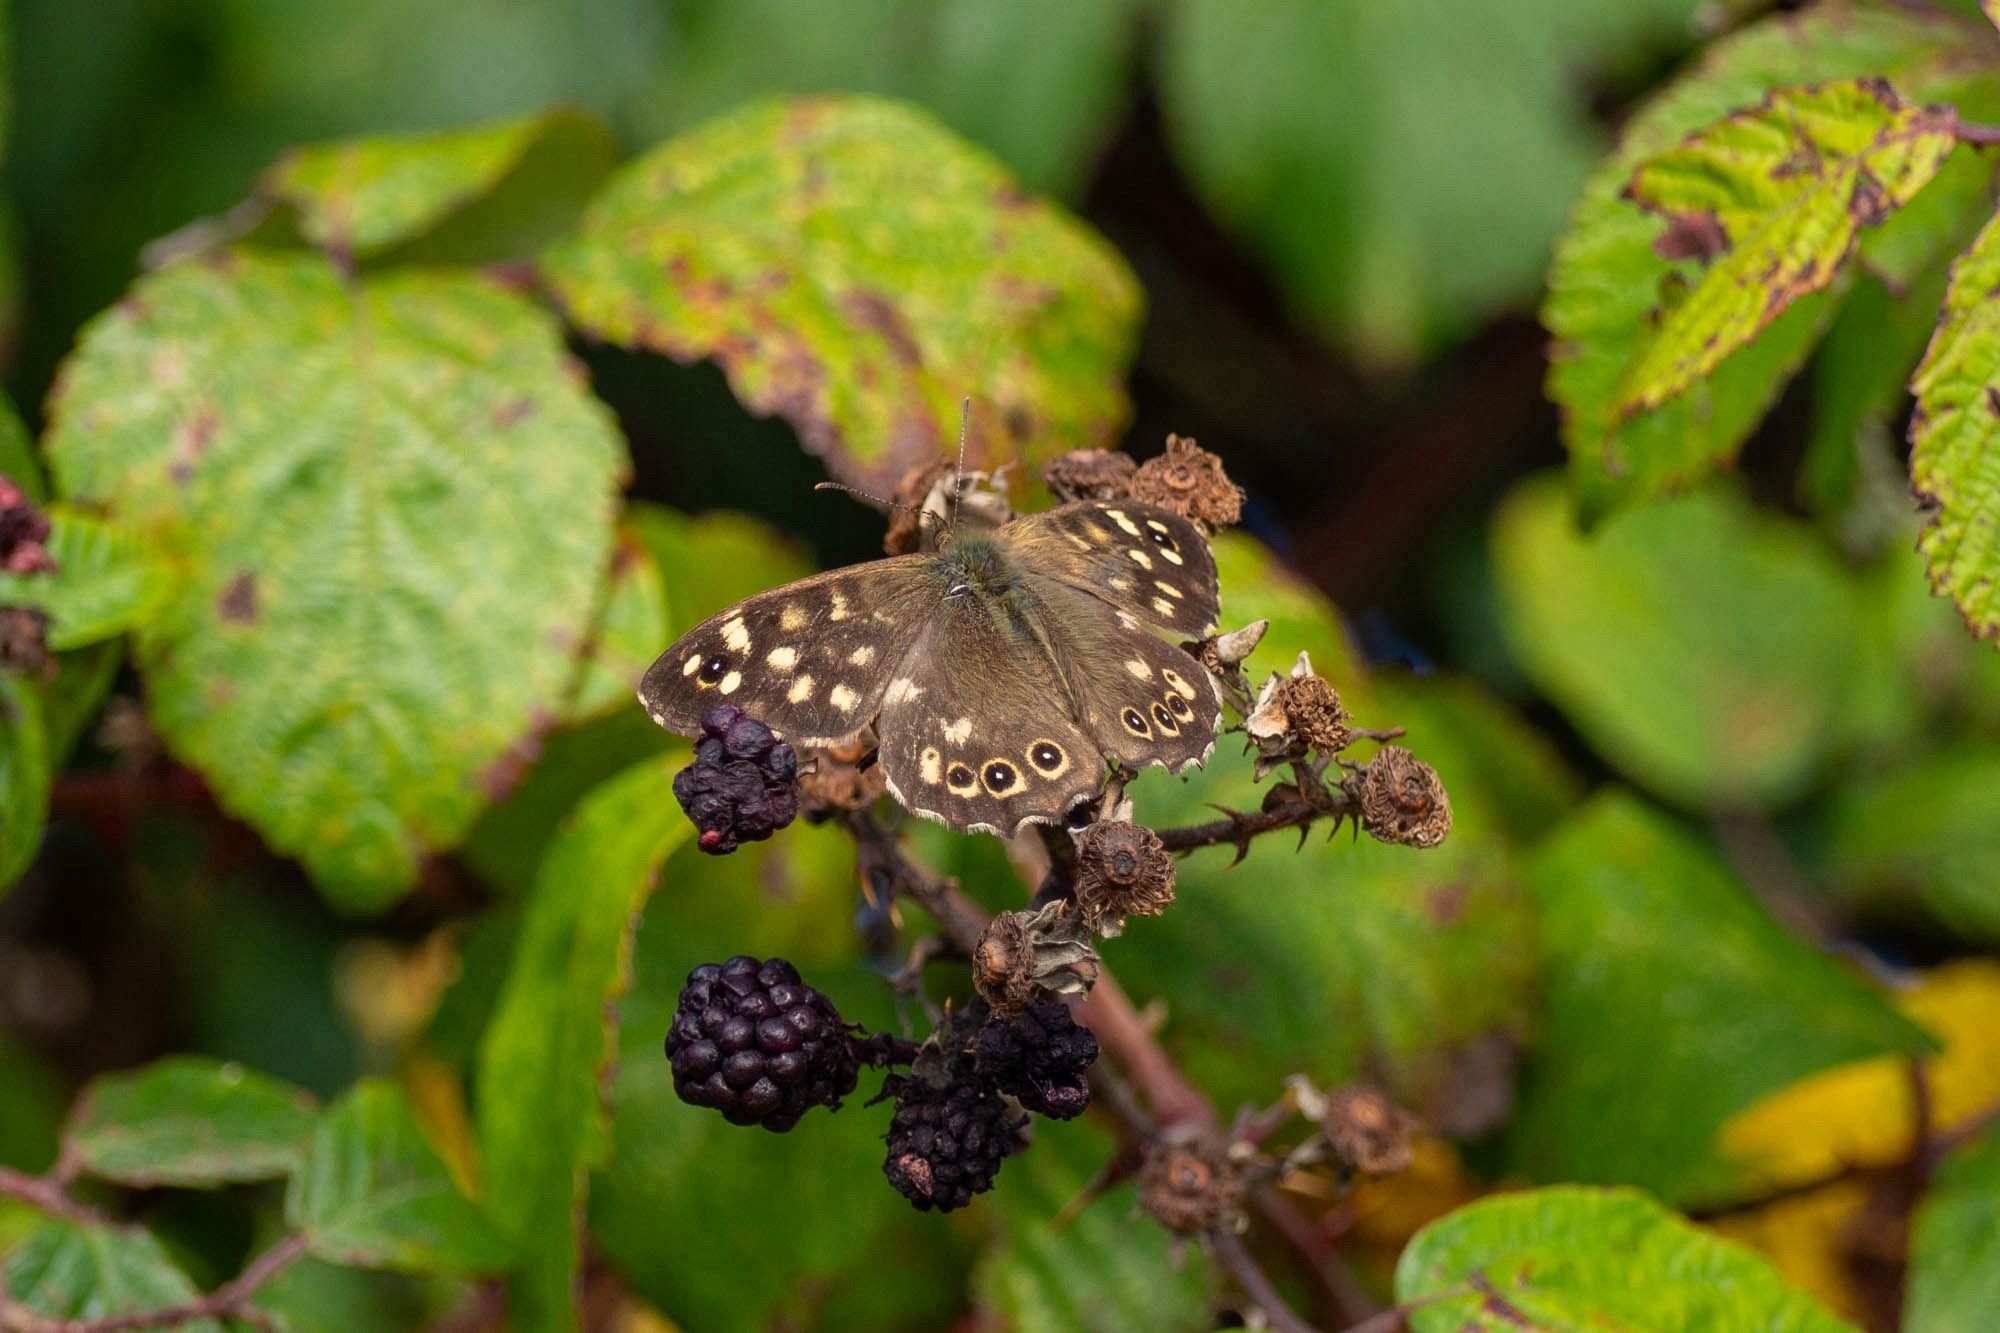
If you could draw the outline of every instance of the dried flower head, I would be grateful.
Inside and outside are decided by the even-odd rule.
[[[1107,936],[1121,935],[1125,916],[1159,916],[1174,899],[1175,866],[1157,833],[1149,828],[1124,821],[1094,822],[1077,835],[1078,869],[1074,894],[1085,928]]]
[[[844,812],[866,808],[886,793],[886,782],[880,765],[872,760],[875,744],[869,732],[854,741],[811,749],[801,756],[798,784],[800,812],[810,821],[819,822]]]
[[[1192,439],[1169,434],[1164,453],[1139,465],[1129,490],[1134,499],[1174,511],[1213,530],[1239,522],[1244,494],[1226,475],[1219,457],[1200,448]]]
[[[48,649],[46,638],[48,616],[36,608],[0,607],[0,668],[52,679],[55,673],[55,662]]]
[[[1385,745],[1349,785],[1359,805],[1362,825],[1370,835],[1381,841],[1427,848],[1441,844],[1451,828],[1451,813],[1447,792],[1434,770],[1401,746]]]
[[[1010,911],[996,915],[983,931],[975,949],[972,963],[974,987],[996,1014],[1008,1019],[1022,1012],[1040,994],[1086,994],[1097,979],[1100,964],[1087,931],[1067,903],[1059,899],[1035,911]]]
[[[1365,1175],[1385,1176],[1408,1170],[1414,1151],[1410,1142],[1417,1129],[1417,1118],[1389,1099],[1386,1093],[1357,1082],[1327,1093],[1326,1107],[1320,1118],[1320,1127],[1336,1158]]]
[[[1139,1200],[1142,1208],[1174,1232],[1191,1234],[1239,1224],[1245,1187],[1243,1165],[1232,1158],[1227,1143],[1217,1136],[1205,1136],[1177,1142],[1161,1140],[1150,1148],[1138,1176]]]
[[[893,503],[884,540],[885,552],[892,555],[911,553],[926,548],[926,537],[940,526],[923,518],[930,497],[941,481],[954,471],[950,460],[940,459],[930,463],[910,468],[898,482],[890,495]]]
[[[1267,678],[1244,725],[1259,754],[1255,775],[1260,778],[1272,768],[1304,757],[1309,748],[1333,754],[1352,742],[1353,736],[1346,724],[1351,719],[1332,684],[1313,672],[1308,655],[1302,651],[1288,675]]]
[[[1056,496],[1066,502],[1082,500],[1112,501],[1129,497],[1138,462],[1124,452],[1087,448],[1070,451],[1052,460],[1043,469],[1042,478]]]
[[[1005,466],[990,473],[967,469],[961,481],[955,463],[941,460],[906,471],[892,493],[893,507],[884,540],[885,551],[891,555],[936,548],[939,536],[954,522],[979,527],[997,527],[1013,516],[1005,485],[1001,478]]]

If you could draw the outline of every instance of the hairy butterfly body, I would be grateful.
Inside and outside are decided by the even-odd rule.
[[[899,803],[957,829],[1012,834],[1028,823],[1058,821],[1101,789],[1109,759],[1135,768],[1157,763],[1178,771],[1207,758],[1221,715],[1216,691],[1200,663],[1161,632],[1192,640],[1212,631],[1220,611],[1216,569],[1204,534],[1184,518],[1146,504],[1088,501],[1018,517],[991,531],[966,534],[937,552],[890,557],[809,578],[749,599],[709,618],[665,651],[641,682],[639,697],[657,724],[693,735],[705,710],[719,701],[734,704],[795,744],[820,745],[845,741],[875,722],[884,776]]]

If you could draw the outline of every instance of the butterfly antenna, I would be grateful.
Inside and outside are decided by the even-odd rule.
[[[920,520],[923,516],[923,511],[911,505],[832,481],[825,481],[814,484],[814,491],[834,491],[846,493],[891,509],[901,510],[917,514]]]
[[[969,396],[962,400],[961,411],[961,427],[959,433],[953,502],[950,519],[950,527],[955,530],[961,502],[965,472],[964,467],[970,400]]]

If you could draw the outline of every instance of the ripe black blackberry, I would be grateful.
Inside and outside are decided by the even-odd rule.
[[[1032,1005],[1010,1020],[991,1018],[981,1030],[976,1049],[978,1070],[1030,1110],[1058,1119],[1070,1119],[1086,1109],[1091,1097],[1085,1074],[1100,1052],[1093,1032],[1076,1023],[1067,1007],[1057,1002]]]
[[[785,1132],[815,1104],[835,1108],[856,1085],[859,1059],[849,1037],[859,1027],[845,1023],[829,998],[804,982],[789,961],[738,956],[720,964],[705,963],[691,970],[665,1043],[677,1094],[689,1104],[717,1109],[732,1123]]]
[[[896,1097],[896,1108],[886,1137],[888,1148],[884,1170],[892,1185],[920,1210],[954,1211],[991,1187],[1004,1158],[1022,1146],[1025,1118],[1013,1110],[985,1078],[963,1077],[939,1084],[917,1076],[892,1075],[885,1080],[884,1093]]]
[[[790,746],[777,738],[764,724],[728,704],[718,704],[702,717],[703,737],[695,744],[696,760],[675,776],[673,787],[677,800],[700,831],[698,847],[711,854],[733,852],[741,842],[762,840],[791,822],[797,812],[796,755]]]

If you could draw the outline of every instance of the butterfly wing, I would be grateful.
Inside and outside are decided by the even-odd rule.
[[[1060,821],[1072,807],[1098,793],[1106,773],[1103,753],[1066,709],[1061,678],[1018,607],[1000,597],[962,596],[944,599],[886,689],[879,725],[879,759],[892,795],[906,808],[962,831],[985,831],[1011,836],[1028,823]]]
[[[1214,630],[1220,611],[1217,571],[1208,540],[1193,523],[1169,511],[1141,503],[1083,501],[1021,516],[1002,527],[998,539],[1015,564],[1092,595],[1127,617],[1195,640]]]
[[[822,574],[758,595],[718,613],[686,633],[657,659],[641,681],[638,697],[656,723],[679,734],[697,734],[702,714],[717,703],[732,703],[794,744],[829,744],[852,737],[874,718],[896,669],[943,595],[935,556],[907,554]]]

